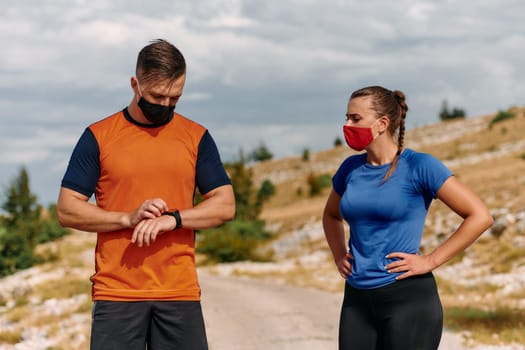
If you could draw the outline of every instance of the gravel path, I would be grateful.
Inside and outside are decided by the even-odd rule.
[[[322,291],[279,284],[268,281],[243,278],[212,275],[200,270],[200,281],[202,289],[202,302],[210,350],[294,350],[298,349],[311,350],[337,350],[337,340],[339,311],[342,295]],[[459,350],[466,349],[461,344],[461,336],[445,331],[439,350]]]

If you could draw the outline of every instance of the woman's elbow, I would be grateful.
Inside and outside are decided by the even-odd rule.
[[[494,218],[487,210],[487,212],[484,216],[484,218],[485,230],[489,229],[494,223]]]
[[[490,213],[488,209],[485,211],[476,213],[473,217],[477,221],[480,233],[480,235],[485,232],[492,226],[494,222],[494,218]]]

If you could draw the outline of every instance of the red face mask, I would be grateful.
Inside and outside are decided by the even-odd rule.
[[[351,148],[357,151],[361,151],[365,149],[374,139],[373,133],[371,127],[359,127],[347,125],[343,125],[343,131],[347,145]]]

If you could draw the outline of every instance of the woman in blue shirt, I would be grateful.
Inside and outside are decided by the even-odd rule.
[[[340,320],[339,349],[380,350],[437,349],[440,341],[443,322],[442,308],[432,271],[469,246],[494,222],[486,207],[477,196],[455,178],[450,170],[433,156],[404,148],[405,120],[408,108],[402,91],[391,91],[379,86],[372,86],[354,91],[349,101],[343,130],[346,142],[353,150],[366,152],[351,156],[342,163],[333,178],[333,188],[325,206],[323,221],[325,235],[340,274],[346,280],[345,293]],[[437,197],[464,220],[448,240],[426,255],[419,254],[424,223],[431,201]],[[345,239],[343,220],[351,227],[348,248]]]

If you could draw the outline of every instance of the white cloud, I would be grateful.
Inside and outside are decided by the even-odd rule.
[[[63,152],[64,149],[70,149],[71,145],[76,141],[79,135],[69,135],[65,134],[60,130],[41,129],[23,136],[17,135],[4,135],[0,141],[0,163],[7,164],[27,164],[36,161],[49,159],[56,150]]]
[[[410,6],[407,12],[407,16],[412,19],[416,21],[427,21],[435,11],[437,5],[435,3],[423,2],[418,2]]]
[[[92,40],[96,40],[99,45],[106,46],[111,46],[115,45],[119,46],[128,41],[131,35],[128,23],[121,23],[109,20],[94,20],[79,28],[74,34],[77,38],[81,38],[87,41]]]
[[[197,101],[210,100],[212,97],[212,95],[208,93],[200,92],[191,92],[193,93],[185,94],[184,95],[184,100],[187,101]]]

